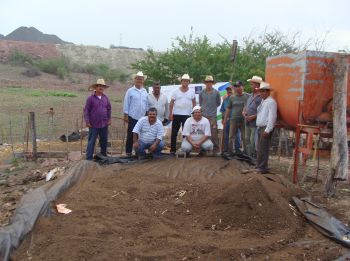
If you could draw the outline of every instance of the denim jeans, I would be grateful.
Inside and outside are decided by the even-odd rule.
[[[139,141],[139,146],[136,152],[137,155],[140,156],[144,156],[145,154],[145,150],[149,149],[150,147],[153,143],[145,143],[140,140]],[[164,142],[162,141],[161,140],[156,149],[152,154],[154,156],[159,156],[164,146]]]
[[[128,124],[127,133],[126,148],[125,146],[126,153],[132,153],[133,145],[133,132],[132,132],[136,124],[137,124],[138,120],[131,118],[133,117],[128,116]]]
[[[88,160],[92,160],[96,141],[96,140],[99,135],[99,139],[101,150],[101,154],[105,156],[107,156],[107,152],[108,132],[108,126],[107,126],[103,128],[89,128],[88,141],[86,155],[86,159]]]

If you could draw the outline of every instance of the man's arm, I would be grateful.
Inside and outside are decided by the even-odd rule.
[[[223,123],[226,124],[226,123],[229,118],[229,117],[231,110],[230,108],[226,108],[225,116],[224,119]]]
[[[268,105],[268,122],[266,128],[264,132],[266,133],[270,133],[273,129],[275,125],[277,117],[277,104],[274,102],[270,102]]]
[[[192,109],[195,105],[196,107],[196,99],[194,97],[192,100]]]
[[[172,121],[173,119],[173,111],[174,103],[174,99],[171,99],[169,106],[169,120]]]
[[[216,101],[217,107],[220,106],[221,102],[221,97],[219,91],[217,91]]]
[[[123,108],[124,116],[124,122],[126,122],[127,124],[128,120],[129,106],[130,100],[129,89],[126,93],[126,94],[124,98]]]
[[[91,108],[92,104],[90,100],[90,97],[89,97],[86,102],[86,104],[84,108],[84,119],[87,127],[92,127],[90,121],[90,116]]]
[[[168,100],[166,96],[164,96],[166,101],[165,104],[164,120],[165,119],[169,119],[169,104]]]
[[[202,106],[203,106],[203,93],[202,95],[203,92],[204,91],[200,92],[199,97],[199,105]],[[194,106],[193,105],[193,107],[194,107]]]

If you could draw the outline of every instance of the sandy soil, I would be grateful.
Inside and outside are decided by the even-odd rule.
[[[138,164],[122,165],[117,164],[99,168],[97,172],[92,171],[85,173],[85,179],[65,193],[56,203],[65,203],[73,212],[67,215],[57,214],[49,218],[40,218],[34,230],[25,240],[13,256],[13,260],[192,260],[196,259],[207,260],[332,260],[345,253],[345,249],[320,235],[309,225],[290,206],[291,196],[305,194],[300,189],[282,185],[288,183],[280,175],[275,175],[277,182],[256,174],[241,174],[241,170],[247,168],[245,164],[235,161],[229,161],[219,158],[190,158],[188,159],[165,159]]]

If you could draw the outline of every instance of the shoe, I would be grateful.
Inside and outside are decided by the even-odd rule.
[[[132,153],[126,153],[126,156],[131,157],[132,155]]]

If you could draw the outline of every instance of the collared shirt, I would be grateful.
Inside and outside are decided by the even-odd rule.
[[[163,122],[164,119],[168,119],[169,111],[169,105],[168,100],[166,96],[162,94],[161,93],[157,100],[153,93],[150,93],[148,96],[148,108],[152,108],[153,107],[157,109],[157,118],[161,121]]]
[[[262,100],[261,104],[258,106],[257,111],[257,116],[256,123],[257,127],[262,127],[266,126],[265,131],[265,132],[270,133],[273,129],[275,125],[277,117],[277,104],[275,100],[270,96],[269,96],[264,100]]]
[[[139,89],[134,86],[127,90],[126,94],[124,98],[124,103],[123,107],[124,113],[136,120],[138,120],[145,115],[148,110],[148,94],[146,90],[142,87]]]
[[[101,99],[93,93],[92,95],[87,98],[86,104],[84,108],[84,119],[86,123],[91,125],[94,128],[103,128],[107,126],[108,122],[111,118],[111,105],[109,100],[107,96],[103,94],[102,93]]]
[[[200,93],[199,98],[199,103],[202,109],[202,115],[206,117],[216,117],[217,115],[217,107],[220,105],[221,101],[220,92],[213,88],[211,92],[207,92],[207,90],[205,89]]]
[[[260,104],[262,100],[262,99],[259,94],[258,94],[254,96],[254,94],[251,94],[247,101],[245,106],[246,108],[246,112],[248,116],[255,115],[257,114],[257,109]],[[252,121],[248,121],[247,120],[246,125],[252,127],[256,127],[256,119]]]
[[[148,116],[143,116],[145,117],[140,118],[135,126],[133,130],[133,133],[137,133],[139,136],[139,140],[147,144],[151,144],[155,142],[156,139],[162,140],[162,138],[164,135],[164,131],[163,126],[160,120],[158,118],[156,122],[151,125],[149,121]]]

